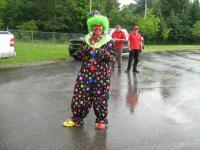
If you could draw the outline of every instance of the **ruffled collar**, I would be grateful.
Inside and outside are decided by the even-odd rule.
[[[85,41],[90,47],[95,48],[99,48],[110,41],[112,39],[110,35],[106,34],[105,34],[101,40],[97,43],[93,44],[90,44],[89,40],[92,36],[93,33],[90,33],[86,35],[84,41],[85,39]]]

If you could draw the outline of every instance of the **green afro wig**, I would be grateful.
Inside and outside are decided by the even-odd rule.
[[[96,16],[92,17],[87,20],[87,24],[89,33],[93,32],[93,27],[96,25],[102,25],[103,27],[103,32],[106,33],[108,32],[109,26],[108,18],[104,16]]]

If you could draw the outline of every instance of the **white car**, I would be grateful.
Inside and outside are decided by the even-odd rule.
[[[0,59],[3,58],[11,57],[16,56],[15,48],[14,47],[14,35],[8,31],[0,31]]]

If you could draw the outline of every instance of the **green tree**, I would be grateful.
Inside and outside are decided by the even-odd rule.
[[[190,5],[189,0],[160,0],[160,5],[162,13],[162,16],[165,18],[167,18],[170,14],[172,10],[173,10],[176,15],[178,15],[182,13],[184,11],[188,9]]]
[[[197,42],[200,42],[200,21],[198,21],[193,25],[193,29],[192,27],[191,30],[193,36]]]
[[[154,15],[160,18],[163,18],[164,19],[162,15],[161,6],[161,1],[159,0],[154,0],[152,6],[153,14],[156,14]]]
[[[86,23],[89,11],[88,5],[88,1],[87,0],[83,0],[77,1],[71,0],[66,2],[64,10],[64,22],[66,26],[66,31],[69,32],[79,33],[86,32],[87,30],[87,28]]]
[[[37,25],[36,24],[35,20],[33,20],[25,22],[20,25],[17,26],[17,29],[22,31],[18,33],[20,34],[17,35],[18,39],[27,40],[27,41],[32,39],[33,33],[29,32],[26,31],[37,31],[38,29]],[[23,32],[24,31],[26,32]]]
[[[119,4],[117,0],[105,0],[104,5],[105,11],[105,15],[109,17],[110,17],[110,13],[112,9],[114,9],[118,10],[119,13]]]
[[[170,35],[169,35],[172,40],[178,40],[180,38],[179,34],[181,31],[182,26],[181,25],[181,21],[178,16],[177,16],[173,10],[170,12],[170,16],[166,19],[168,20],[166,21],[168,26],[172,28],[172,31],[170,33]]]
[[[96,10],[100,12],[101,14],[106,15],[105,9],[104,5],[105,7],[105,0],[92,0],[92,10]],[[88,5],[89,5],[89,4],[88,3]]]
[[[23,24],[23,22],[26,22],[31,20],[35,20],[39,30],[46,31],[59,31],[66,32],[64,31],[71,32],[78,32],[83,31],[83,25],[87,21],[85,21],[88,14],[88,4],[87,6],[88,1],[86,0],[75,1],[71,0],[50,0],[46,1],[36,0],[9,0],[6,6],[3,10],[2,17],[1,17],[4,23],[4,26],[7,26],[12,29],[16,29],[17,26]]]
[[[135,0],[136,2],[136,12],[142,16],[144,16],[145,4],[145,0]],[[153,5],[153,0],[147,0],[147,5],[148,9],[151,9]]]
[[[34,31],[37,31],[38,29],[37,25],[35,21],[36,20],[33,20],[25,22],[20,25],[17,26],[17,29],[20,30]]]
[[[133,5],[130,7],[128,6],[123,8],[120,12],[120,16],[124,16],[122,17],[120,17],[119,21],[123,28],[125,28],[129,31],[132,31],[133,27],[133,25],[138,23],[139,16],[137,15],[135,15],[133,7],[131,10],[131,8]]]
[[[190,16],[189,18],[191,4],[193,4],[188,0],[160,0],[160,3],[161,17],[163,17],[167,27],[172,29],[169,34],[169,39],[171,39],[171,41],[176,41],[180,43],[183,41],[189,41],[189,38],[191,34],[190,31],[191,25]]]
[[[160,41],[164,42],[168,39],[170,31],[172,30],[172,28],[168,28],[166,23],[163,17],[160,18],[159,31],[157,32],[157,36],[156,36],[158,41]]]
[[[178,14],[176,15],[174,11],[175,10],[171,10],[169,18],[168,16],[166,22],[168,27],[172,29],[169,34],[169,38],[174,41],[176,41],[180,43],[182,43],[183,40],[187,40],[190,35],[191,35],[190,33],[190,29],[188,17],[183,11],[182,15]]]
[[[18,3],[15,2],[15,0],[9,0],[11,1],[7,1],[7,5],[2,9],[1,13],[2,19],[4,26],[4,28],[8,27],[12,29],[14,29],[16,23],[17,24],[19,21],[18,17],[17,17],[20,12],[19,10],[20,8],[21,3],[20,3],[21,1]]]
[[[0,9],[4,8],[7,3],[7,0],[1,0],[0,3]]]
[[[200,5],[199,0],[194,0],[194,1],[191,7],[190,8],[190,12],[189,16],[190,18],[191,24],[193,24],[200,20]]]
[[[140,27],[140,30],[143,34],[146,39],[147,39],[149,45],[149,39],[155,38],[156,33],[159,31],[159,26],[160,20],[159,18],[154,16],[151,9],[149,9],[147,14],[147,18],[146,19],[142,18],[138,20],[140,21],[138,23]]]
[[[169,28],[164,28],[163,27],[161,36],[164,41],[167,39],[168,39],[170,31],[173,29]]]
[[[92,0],[92,10],[97,10],[102,14],[108,17],[110,17],[111,14],[113,14],[113,11],[117,10],[118,13],[119,11],[119,4],[117,0]]]
[[[2,16],[3,13],[2,13],[7,4],[7,0],[1,0],[0,3],[0,29],[3,28],[3,23],[4,25],[3,21]]]
[[[117,8],[113,6],[109,14],[110,17],[109,18],[110,27],[114,27],[118,24],[120,24],[121,16],[119,13],[118,9]]]

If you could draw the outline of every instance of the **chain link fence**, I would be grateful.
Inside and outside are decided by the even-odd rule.
[[[84,34],[68,33],[49,32],[35,31],[28,31],[14,30],[10,30],[10,32],[14,34],[16,42],[17,41],[27,42],[34,43],[40,42],[55,43],[69,43],[70,39],[76,39],[84,36]]]

